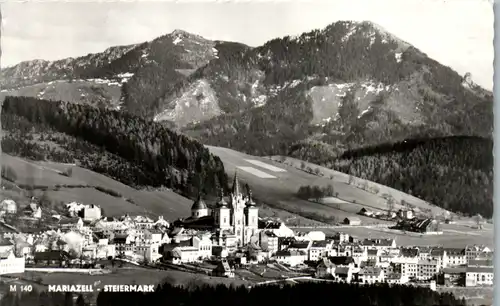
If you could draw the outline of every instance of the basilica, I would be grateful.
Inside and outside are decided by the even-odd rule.
[[[214,208],[210,210],[200,195],[191,207],[191,216],[185,219],[180,219],[173,224],[179,227],[192,229],[212,231],[214,235],[213,239],[216,240],[218,245],[223,245],[234,244],[240,247],[249,244],[252,237],[258,236],[259,222],[259,211],[252,197],[251,191],[247,188],[246,192],[242,192],[237,173],[235,173],[231,192],[226,202],[222,191]]]

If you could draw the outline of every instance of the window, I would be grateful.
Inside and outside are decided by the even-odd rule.
[[[226,218],[225,216],[223,220],[224,224],[225,224],[227,219]]]
[[[482,278],[483,283],[486,279],[485,280],[485,275],[483,273]]]

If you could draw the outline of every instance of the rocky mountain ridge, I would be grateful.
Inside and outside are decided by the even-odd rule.
[[[282,153],[293,145],[302,149],[304,144],[323,143],[332,146],[346,148],[377,144],[393,138],[400,139],[420,135],[490,135],[492,130],[492,94],[472,83],[469,76],[461,77],[454,71],[427,57],[424,53],[371,22],[338,21],[321,30],[314,30],[297,36],[274,39],[255,49],[239,43],[213,41],[179,30],[142,44],[109,48],[103,53],[53,62],[37,61],[27,62],[2,70],[0,82],[4,87],[3,95],[27,95],[48,99],[90,103],[120,108],[149,117],[157,121],[166,121],[208,144],[228,146],[255,154]],[[19,88],[14,91],[7,88]]]

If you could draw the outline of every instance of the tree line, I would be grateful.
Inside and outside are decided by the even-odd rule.
[[[41,291],[34,289],[30,292],[21,293],[11,292],[7,292],[2,298],[0,302],[0,306],[72,306],[89,306],[88,298],[86,299],[82,294],[66,293],[53,292]]]
[[[105,161],[92,167],[97,172],[105,174],[112,172],[110,176],[117,177],[125,176],[129,179],[136,177],[134,186],[170,186],[176,175],[189,193],[201,186],[204,193],[214,193],[219,185],[227,189],[227,179],[222,162],[218,157],[213,155],[200,143],[186,136],[168,129],[162,125],[128,113],[101,109],[85,105],[49,101],[26,97],[7,97],[4,102],[2,115],[6,120],[5,126],[13,128],[11,141],[21,142],[20,135],[29,133],[36,129],[44,133],[45,137],[65,139],[66,151],[72,151],[76,147],[80,150],[79,159],[83,164],[92,163],[86,155],[89,150],[94,150],[91,154],[104,154],[107,159],[123,161],[125,165],[135,170],[133,174],[125,168],[118,168],[125,173],[117,173],[116,169],[106,165]],[[24,125],[14,122],[19,118],[23,118]],[[134,176],[141,171],[143,175]],[[25,147],[34,146],[26,143]],[[32,127],[27,127],[28,122]]]
[[[332,301],[340,305],[399,305],[403,306],[414,305],[465,305],[465,301],[456,299],[451,293],[437,293],[427,289],[402,286],[375,285],[369,286],[362,286],[348,284],[316,283],[301,283],[294,285],[271,285],[259,286],[248,289],[243,286],[229,288],[225,285],[213,286],[201,286],[193,288],[188,288],[166,284],[159,286],[155,293],[139,294],[100,293],[97,299],[97,306],[105,306],[118,305],[123,306],[143,304],[148,305],[182,305],[186,306],[193,305],[218,305],[222,306],[247,305],[306,305],[311,302],[311,297],[330,297],[328,298],[316,299],[314,303],[318,305],[332,305]]]
[[[233,286],[219,285],[215,286],[196,284],[192,284],[188,286],[177,286],[166,283],[158,286],[154,293],[119,293],[99,292],[96,301],[97,306],[110,306],[117,305],[121,306],[152,305],[181,305],[188,306],[211,305],[230,306],[239,305],[244,306],[265,305],[305,305],[311,302],[311,297],[329,297],[314,300],[317,306],[337,304],[342,305],[417,306],[445,305],[449,306],[466,305],[465,299],[458,299],[450,293],[438,293],[427,288],[384,284],[362,286],[353,284],[333,283],[301,283],[294,285],[266,285],[253,287],[249,289],[243,286]],[[89,298],[79,294],[75,301],[73,293],[55,293],[39,292],[35,290],[29,293],[18,294],[10,292],[6,294],[0,303],[0,306],[37,306],[41,305],[48,306],[86,306],[90,304]]]
[[[297,197],[298,197],[305,200],[313,199],[318,201],[323,198],[326,197],[332,197],[338,195],[338,194],[339,193],[335,192],[333,185],[322,186],[324,187],[313,185],[315,186],[306,185],[308,186],[300,186],[297,192]]]

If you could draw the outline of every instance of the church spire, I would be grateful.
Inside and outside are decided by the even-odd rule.
[[[233,196],[236,196],[240,195],[240,189],[238,177],[237,173],[237,169],[236,168],[233,181],[232,192]]]

